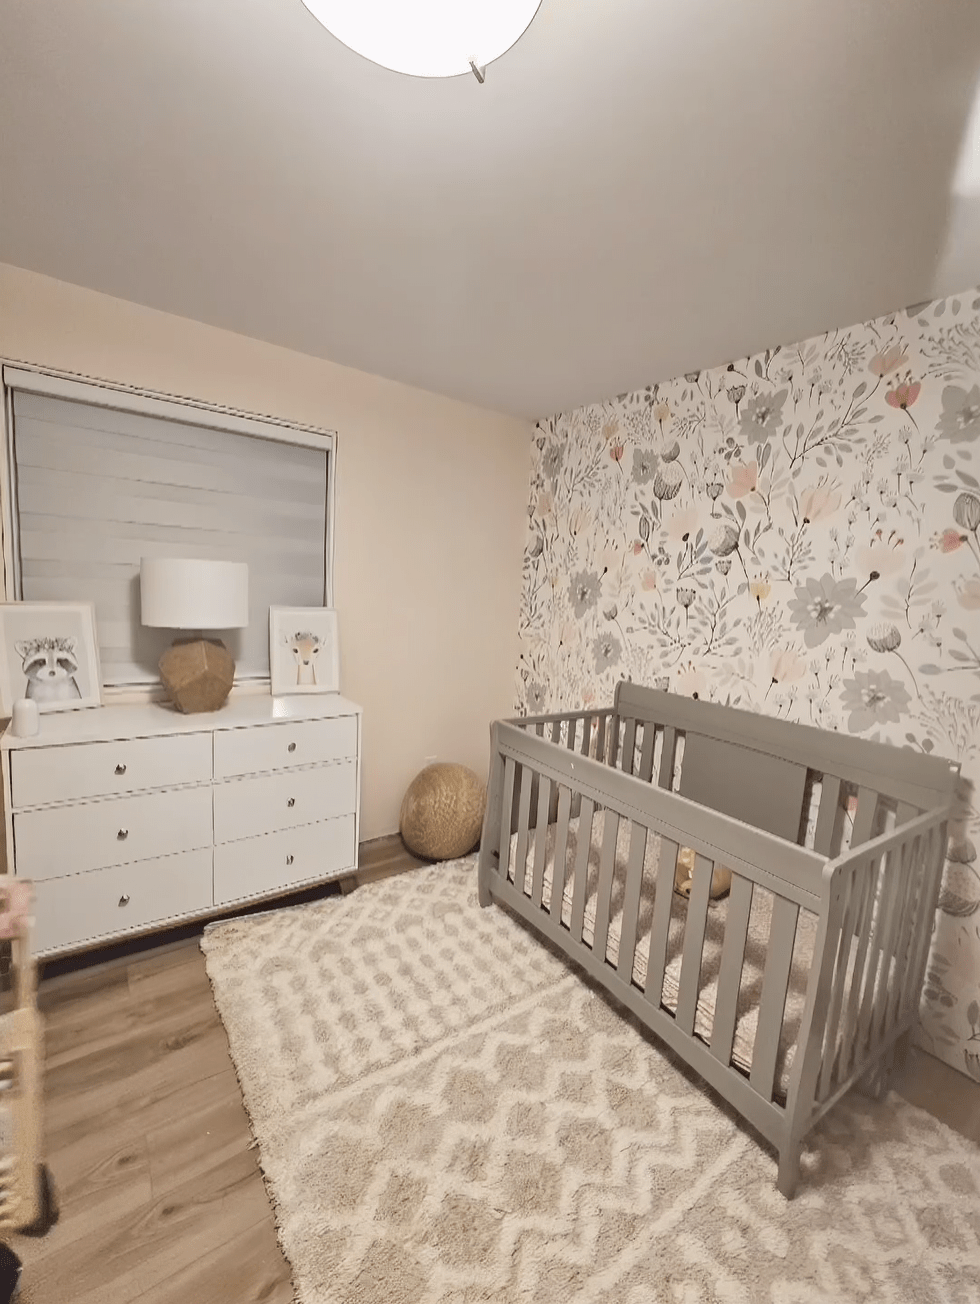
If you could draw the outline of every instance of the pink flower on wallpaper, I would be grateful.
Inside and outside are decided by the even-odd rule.
[[[699,522],[699,510],[695,507],[689,507],[675,513],[670,520],[668,527],[668,537],[675,542],[686,541],[688,537],[696,536]]]
[[[903,344],[894,344],[874,355],[869,364],[869,371],[880,379],[903,365],[906,359],[907,346]]]
[[[698,668],[691,662],[686,667],[678,673],[673,690],[677,693],[694,697],[700,697],[705,694],[708,686],[707,677],[703,671]]]
[[[624,446],[621,444],[616,444],[611,446],[609,452],[610,456],[615,462],[619,463],[622,459],[624,452]]]
[[[906,555],[903,548],[889,546],[882,541],[859,549],[856,555],[859,571],[865,575],[875,574],[880,577],[896,574],[905,568]]]
[[[958,604],[966,610],[980,610],[980,578],[971,577],[961,581],[956,590]]]
[[[757,487],[758,477],[758,462],[754,459],[747,463],[733,463],[730,468],[728,491],[732,498],[739,499],[755,491]]]
[[[944,554],[954,552],[967,542],[967,536],[952,528],[948,528],[934,536],[933,541],[935,547]]]
[[[800,496],[799,503],[801,518],[810,523],[815,523],[834,515],[839,509],[841,502],[841,491],[836,487],[822,478],[817,484],[804,490]]]
[[[905,411],[914,404],[921,391],[921,383],[907,379],[887,392],[885,396],[886,401],[890,406]]]
[[[776,684],[793,682],[803,677],[807,669],[807,662],[793,649],[780,648],[773,652],[770,661],[770,671],[771,681]]]
[[[656,569],[651,568],[644,571],[640,578],[641,588],[645,591],[650,592],[656,590],[658,586],[658,575]]]

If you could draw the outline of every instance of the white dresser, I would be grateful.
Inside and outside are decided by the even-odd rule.
[[[121,705],[44,715],[37,737],[20,739],[6,732],[0,742],[6,838],[6,869],[35,883],[35,951],[41,956],[74,950],[353,873],[357,866],[361,708],[336,694],[276,698],[266,695],[233,696],[218,713],[183,716],[165,704]]]

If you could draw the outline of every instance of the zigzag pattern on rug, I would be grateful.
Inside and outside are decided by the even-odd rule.
[[[348,897],[210,926],[201,944],[260,1150],[281,1236],[301,1304],[562,1304],[799,1300],[892,1303],[980,1299],[980,1154],[971,1144],[893,1094],[883,1105],[856,1096],[831,1114],[809,1139],[800,1194],[789,1204],[773,1188],[775,1160],[708,1091],[511,917],[477,907],[473,858],[411,872],[359,890]]]

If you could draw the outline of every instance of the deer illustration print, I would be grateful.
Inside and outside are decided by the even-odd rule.
[[[317,661],[323,645],[321,637],[309,631],[301,631],[289,636],[283,635],[284,644],[290,648],[296,663],[296,686],[317,685]]]
[[[75,678],[79,668],[75,639],[60,637],[37,637],[30,640],[15,642],[16,653],[21,656],[23,672],[27,678],[26,697],[35,700],[40,704],[47,702],[62,702],[77,699],[82,696]]]

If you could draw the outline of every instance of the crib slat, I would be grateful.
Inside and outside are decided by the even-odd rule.
[[[506,757],[505,761],[502,788],[499,839],[499,871],[504,878],[508,878],[511,850],[511,831],[513,818],[516,766],[512,757]]]
[[[899,847],[888,853],[884,883],[886,896],[884,921],[880,954],[880,964],[876,965],[877,975],[866,1034],[869,1049],[875,1049],[884,1031],[886,1013],[889,1002],[891,989],[897,979],[892,978],[892,967],[893,953],[896,946],[904,883],[903,849]]]
[[[857,1022],[859,1013],[862,985],[867,966],[873,926],[874,904],[877,893],[879,868],[874,862],[863,862],[861,868],[860,894],[858,914],[855,930],[858,941],[845,1003],[843,1031],[840,1041],[840,1053],[833,1080],[839,1084],[849,1075],[856,1051]],[[835,1067],[832,1063],[827,1069],[828,1073]]]
[[[663,742],[658,779],[658,787],[670,791],[672,787],[677,737],[676,729],[671,726],[666,726],[663,732]]]
[[[532,903],[537,907],[541,906],[546,856],[546,848],[551,800],[552,779],[542,775],[537,777],[539,784],[534,843],[532,887]]]
[[[622,753],[622,770],[631,775],[634,771],[637,721],[634,717],[629,717],[626,721],[624,731]]]
[[[891,974],[892,964],[894,971],[880,1021],[877,1026],[877,1035],[880,1039],[887,1034],[897,1018],[900,994],[907,965],[910,942],[909,933],[912,915],[912,900],[914,884],[913,866],[914,856],[912,846],[905,844],[900,849],[898,870],[899,884],[894,933],[890,947],[887,973]]]
[[[634,821],[630,825],[630,847],[627,865],[617,967],[618,974],[625,982],[631,982],[635,955],[637,925],[648,831],[645,826]]]
[[[616,768],[618,764],[621,724],[621,718],[614,713],[609,719],[607,734],[605,740],[606,748],[605,763],[612,768]]]
[[[899,959],[899,969],[895,996],[892,1008],[892,1020],[904,1017],[907,985],[910,971],[914,965],[917,937],[916,927],[920,905],[923,881],[919,843],[924,843],[927,839],[912,839],[904,848],[907,874],[906,895],[906,904],[902,922],[902,949]]]
[[[551,797],[548,810],[548,822],[554,824],[557,815],[558,789],[557,783],[553,783],[551,790]],[[552,725],[550,741],[556,746],[561,746],[561,723],[560,719],[556,719]]]
[[[750,1085],[766,1099],[771,1100],[774,1092],[776,1067],[800,906],[786,898],[776,897],[773,906],[750,1078]]]
[[[514,876],[514,883],[521,891],[525,891],[530,816],[531,792],[534,775],[530,767],[522,765],[519,792],[518,824]]]
[[[676,1016],[678,1027],[689,1036],[693,1032],[700,982],[700,975],[710,889],[714,862],[696,853],[693,874],[693,881],[684,930],[684,937]]]
[[[909,1008],[919,1000],[919,987],[924,970],[931,941],[933,918],[927,906],[935,900],[937,883],[943,873],[947,849],[947,826],[945,822],[921,838],[921,849],[916,858],[920,880],[917,920],[918,932],[915,943],[914,954],[906,979],[906,985],[903,997],[903,1016],[908,1016]]]
[[[605,758],[607,721],[607,715],[600,715],[598,719],[596,741],[596,757],[601,763]]]
[[[577,732],[580,721],[577,719],[570,719],[567,723],[566,748],[570,751],[576,751]]]
[[[860,916],[866,883],[859,870],[849,874],[844,884],[840,905],[841,930],[839,934],[828,1008],[824,1028],[823,1052],[821,1058],[821,1072],[817,1098],[823,1099],[830,1089],[836,1055],[841,1013],[846,990],[850,955],[854,945],[853,938]]]
[[[737,1006],[753,892],[753,882],[739,875],[734,875],[725,920],[723,946],[718,981],[718,991],[710,1045],[711,1053],[725,1065],[730,1064],[735,1030]]]
[[[878,909],[860,1007],[856,1036],[855,1061],[872,1049],[871,1041],[875,1013],[882,984],[886,979],[887,953],[886,948],[891,934],[895,903],[894,881],[895,869],[895,850],[884,856],[884,862],[879,871],[881,885],[878,902]]]
[[[606,809],[604,813],[604,828],[600,859],[593,947],[594,954],[601,960],[605,960],[611,905],[611,897],[614,874],[620,815],[612,810]]]
[[[592,739],[592,731],[594,720],[593,715],[587,715],[583,721],[583,729],[582,740],[580,750],[581,755],[589,758]]]
[[[649,946],[646,984],[643,994],[657,1007],[661,1006],[674,881],[679,847],[677,843],[662,837],[659,862],[657,870],[653,918]]]
[[[550,913],[556,920],[561,920],[561,912],[566,866],[571,800],[571,791],[566,785],[558,785],[558,804],[556,820],[556,838],[551,890]]]
[[[582,936],[587,890],[588,864],[592,835],[592,827],[595,804],[589,797],[582,797],[577,836],[577,847],[574,870],[574,882],[570,926],[571,937],[576,942],[581,941]]]
[[[643,782],[650,782],[652,775],[656,734],[656,725],[651,721],[645,721],[643,727],[643,739],[638,776]]]
[[[844,814],[841,799],[841,780],[837,777],[825,774],[823,777],[814,838],[814,850],[823,855],[828,856],[836,855],[839,849]]]
[[[873,788],[860,787],[858,791],[858,798],[850,844],[851,849],[855,849],[869,840],[872,834],[878,805],[879,795]]]

